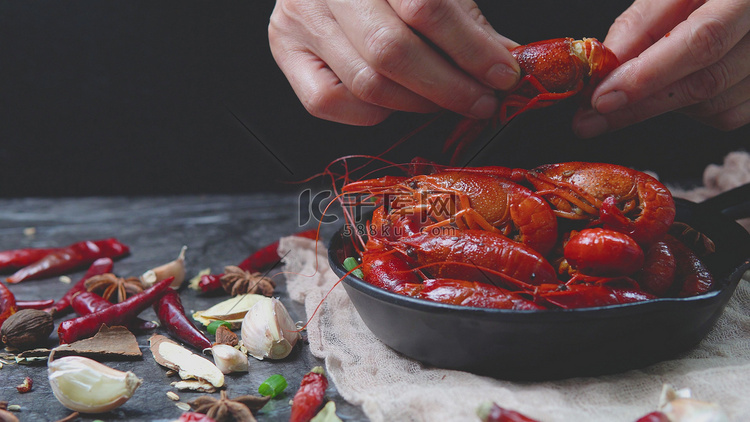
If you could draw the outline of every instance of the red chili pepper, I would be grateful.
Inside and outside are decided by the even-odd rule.
[[[9,317],[15,313],[17,309],[15,297],[13,293],[0,281],[0,326],[2,326],[3,322]]]
[[[71,306],[76,313],[80,316],[82,316],[99,311],[105,308],[112,306],[110,302],[93,292],[84,291],[75,295],[71,301]],[[125,323],[125,326],[130,329],[134,329],[140,331],[146,331],[155,329],[158,325],[153,322],[141,319],[136,317],[132,320]]]
[[[328,381],[322,367],[315,367],[308,373],[303,376],[300,387],[293,398],[291,412],[290,422],[308,422],[314,417],[323,405],[325,391],[328,386]]]
[[[129,248],[114,238],[94,241],[82,241],[54,251],[40,260],[21,269],[6,279],[10,283],[15,283],[34,278],[41,278],[49,276],[62,274],[66,272],[91,263],[100,258],[106,257],[115,258],[129,253]]]
[[[21,249],[0,251],[0,271],[6,271],[19,269],[29,265],[43,258],[47,255],[59,249],[60,248],[29,248],[27,249]]]
[[[44,310],[48,308],[56,302],[52,298],[47,300],[17,300],[16,305],[18,310],[27,309]]]
[[[193,325],[186,315],[179,295],[176,290],[169,289],[153,306],[154,310],[165,329],[172,335],[182,341],[200,350],[211,348],[212,345],[209,339],[199,330]]]
[[[635,422],[671,422],[667,415],[659,411],[654,411],[640,418]]]
[[[223,274],[209,274],[201,276],[198,286],[200,287],[201,291],[206,293],[215,291],[221,289],[222,287],[221,281],[220,281]]]
[[[103,323],[109,326],[122,325],[136,317],[141,312],[154,303],[160,298],[169,287],[169,284],[173,281],[174,277],[170,277],[157,283],[150,288],[119,303],[90,314],[73,319],[64,321],[59,325],[58,332],[58,336],[61,343],[69,343],[84,338],[90,337],[97,333]]]
[[[280,259],[278,255],[279,240],[265,246],[249,256],[238,265],[238,267],[246,271],[253,272],[261,272],[269,267],[278,263]],[[306,238],[315,240],[317,237],[317,230],[312,229],[294,234],[293,236]]]
[[[204,414],[193,412],[186,412],[181,415],[177,422],[215,422],[214,418],[211,418]]]
[[[278,253],[279,242],[278,240],[265,246],[253,253],[242,261],[237,267],[252,273],[257,272],[261,272],[277,264],[280,260]],[[220,280],[223,274],[214,275],[210,274],[202,276],[198,285],[203,292],[211,292],[223,288]],[[317,230],[313,229],[292,234],[294,236],[317,240]]]
[[[71,287],[67,293],[50,308],[52,315],[57,315],[69,309],[72,297],[77,293],[85,291],[85,282],[87,280],[95,275],[99,275],[112,272],[113,262],[111,258],[106,257],[104,258],[100,258],[94,261],[82,278],[76,284]]]
[[[536,420],[528,417],[518,412],[500,407],[495,403],[488,404],[480,406],[480,410],[477,412],[482,422],[539,422]]]

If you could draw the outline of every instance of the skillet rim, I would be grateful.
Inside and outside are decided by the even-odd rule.
[[[736,226],[730,230],[737,230],[735,236],[745,237],[745,242],[748,255],[744,260],[729,271],[721,271],[720,277],[715,275],[714,267],[710,269],[716,281],[715,287],[711,291],[701,295],[682,298],[660,298],[639,302],[582,308],[564,309],[523,310],[482,308],[448,304],[401,295],[372,285],[348,272],[343,266],[344,245],[343,226],[334,233],[328,244],[328,256],[329,266],[345,284],[376,300],[422,312],[433,313],[456,313],[466,317],[487,319],[498,318],[536,318],[560,320],[599,318],[618,318],[633,314],[646,314],[650,312],[664,312],[662,308],[699,306],[712,304],[720,306],[731,297],[745,272],[750,270],[750,234],[734,220],[718,212],[708,214],[713,222],[700,221],[696,224],[690,220],[699,209],[700,204],[681,198],[674,198],[678,214],[675,221],[690,222],[700,227],[706,224],[717,226],[723,225],[727,227]],[[681,210],[691,218],[679,218]],[[701,220],[706,219],[705,214],[701,214]]]

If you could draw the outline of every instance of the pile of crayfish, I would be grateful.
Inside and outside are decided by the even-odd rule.
[[[344,183],[340,196],[359,257],[359,267],[366,282],[395,293],[442,303],[478,307],[525,310],[593,307],[629,303],[664,297],[685,297],[703,294],[712,288],[714,280],[697,253],[670,232],[675,216],[675,205],[670,191],[654,177],[626,167],[600,163],[570,162],[540,166],[531,170],[497,167],[455,168],[427,165],[411,166],[419,173],[406,176],[390,176]],[[364,223],[355,222],[350,208],[372,203],[374,210]]]

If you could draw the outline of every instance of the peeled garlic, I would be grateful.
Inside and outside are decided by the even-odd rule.
[[[169,277],[174,276],[174,281],[169,285],[174,289],[179,288],[184,281],[186,272],[185,267],[185,253],[188,246],[183,246],[177,258],[177,259],[145,272],[140,278],[142,283],[145,287],[150,287],[156,283]]]
[[[223,387],[225,382],[224,374],[208,359],[196,354],[182,346],[161,335],[155,334],[149,339],[150,345],[150,349],[157,363],[170,369],[178,371],[179,376],[183,379],[196,379],[205,381],[218,388]]]
[[[216,344],[211,348],[215,364],[223,374],[228,374],[234,372],[244,372],[248,371],[248,360],[247,355],[234,347],[226,344]]]
[[[71,410],[83,413],[103,413],[114,409],[124,404],[141,384],[142,380],[130,371],[126,372],[119,371],[88,358],[77,356],[70,356],[53,360],[48,363],[48,376],[51,388],[55,396],[62,405]]]
[[[301,336],[296,327],[294,322],[283,304],[277,299],[264,297],[257,302],[246,314],[242,322],[241,335],[242,342],[250,355],[261,360],[265,358],[276,359],[281,359],[289,355],[297,341]]]
[[[670,421],[681,422],[729,422],[728,416],[719,405],[715,403],[699,401],[691,397],[691,393],[689,389],[684,389],[676,390],[672,385],[664,384],[660,400],[659,410],[667,416]]]

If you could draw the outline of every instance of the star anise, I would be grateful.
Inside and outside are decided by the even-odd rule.
[[[232,399],[228,398],[226,391],[221,391],[219,399],[209,396],[202,396],[188,403],[196,412],[204,414],[218,422],[255,422],[256,420],[252,413],[262,408],[270,400],[270,396],[261,397],[249,395],[238,396]]]
[[[222,285],[225,291],[233,296],[241,294],[261,294],[269,297],[273,295],[275,284],[270,278],[263,276],[260,272],[251,273],[236,266],[226,266],[224,275],[221,278]]]
[[[87,291],[96,293],[110,302],[117,303],[124,301],[128,297],[139,293],[144,290],[141,281],[135,277],[131,277],[126,279],[118,277],[110,272],[105,274],[95,275],[88,279],[84,284]],[[117,296],[114,299],[115,292]],[[116,302],[112,301],[116,298]]]

